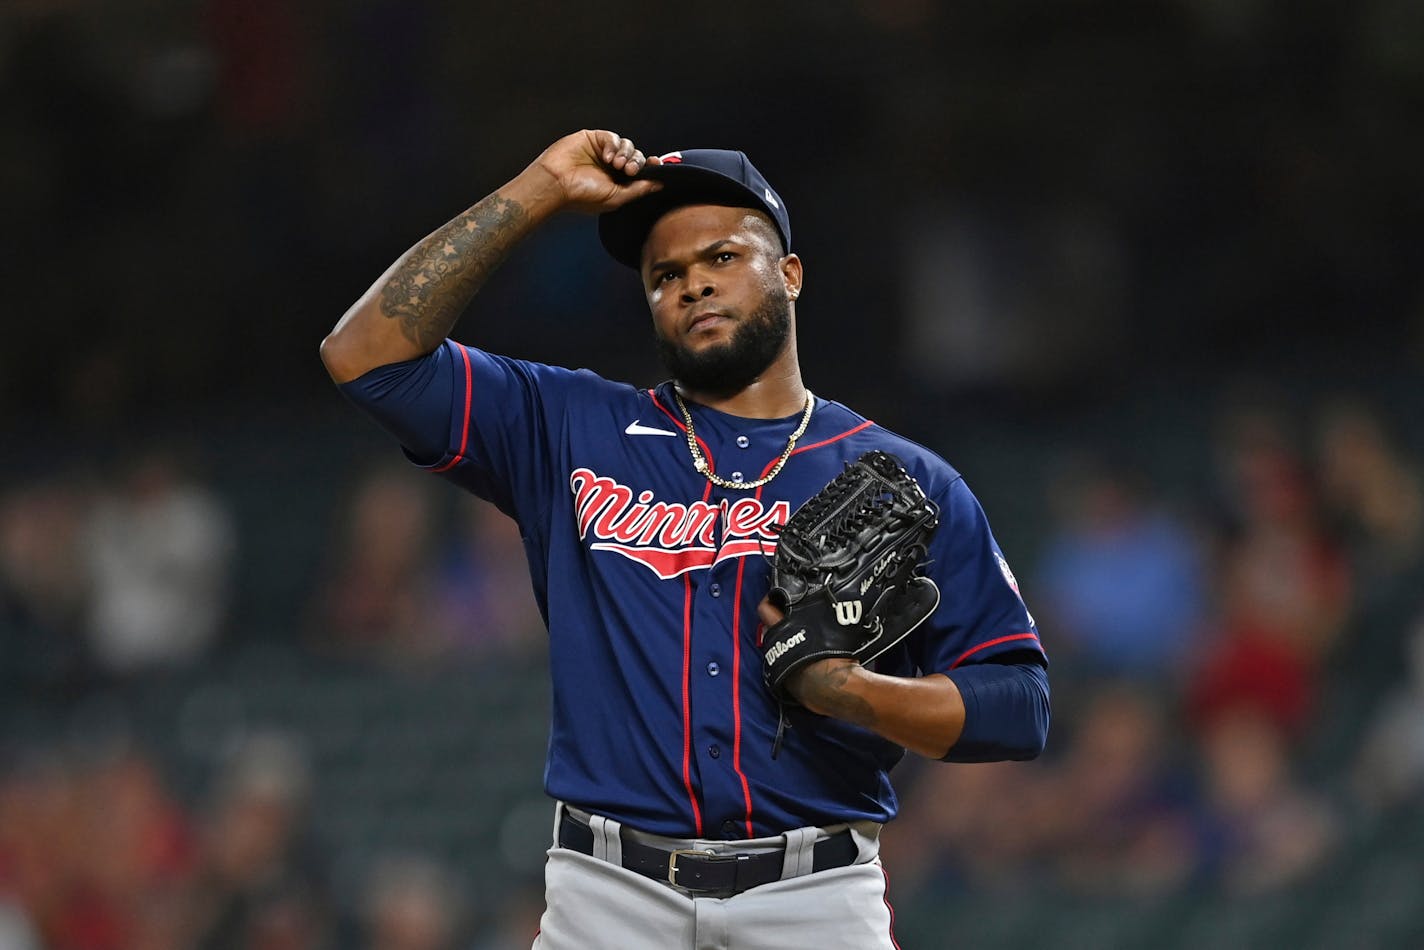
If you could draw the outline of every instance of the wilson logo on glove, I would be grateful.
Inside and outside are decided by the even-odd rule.
[[[862,613],[862,604],[860,600],[837,602],[834,606],[837,623],[843,626],[859,624]]]
[[[796,633],[786,640],[773,644],[767,651],[765,655],[765,662],[769,665],[773,664],[791,649],[805,641],[806,635],[804,630]]]

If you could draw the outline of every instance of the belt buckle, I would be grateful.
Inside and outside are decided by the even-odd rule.
[[[678,870],[677,861],[680,855],[716,856],[716,852],[711,849],[675,849],[669,853],[668,870],[668,882],[675,887],[680,886],[676,878]]]

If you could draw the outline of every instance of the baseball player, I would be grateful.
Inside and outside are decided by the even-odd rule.
[[[559,139],[516,177],[404,253],[347,312],[321,346],[323,362],[344,393],[398,439],[413,462],[492,502],[520,524],[536,598],[549,630],[553,707],[544,787],[556,803],[538,948],[654,950],[893,947],[892,914],[877,853],[878,829],[898,811],[888,773],[906,751],[953,762],[1032,758],[1043,749],[1049,715],[1046,663],[1036,628],[979,505],[959,474],[938,456],[806,388],[796,355],[797,303],[804,277],[784,201],[742,153],[700,148],[649,158],[616,132],[582,131]],[[892,454],[939,510],[924,560],[939,597],[926,619],[869,667],[846,654],[810,661],[784,680],[786,703],[768,687],[770,667],[800,634],[763,653],[763,637],[786,622],[770,598],[768,555],[792,512],[870,449]],[[669,382],[644,390],[572,370],[497,355],[447,339],[457,318],[511,247],[563,209],[597,213],[602,244],[640,278]]]

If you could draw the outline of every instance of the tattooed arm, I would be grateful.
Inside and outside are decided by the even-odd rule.
[[[422,356],[437,348],[482,284],[515,245],[555,212],[568,209],[598,214],[657,190],[658,184],[635,177],[650,162],[630,141],[613,132],[584,130],[562,138],[547,149],[518,176],[425,238],[396,261],[348,311],[321,344],[321,356],[330,376],[338,383],[348,382],[377,367]]]
[[[908,678],[881,675],[867,670],[851,659],[826,659],[808,666],[791,688],[807,708],[815,712],[857,724],[926,757],[941,758],[956,744],[965,725],[965,703],[955,682],[942,674]]]

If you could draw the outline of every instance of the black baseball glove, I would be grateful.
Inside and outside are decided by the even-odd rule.
[[[939,589],[932,580],[916,573],[926,556],[928,539],[938,523],[939,510],[894,456],[878,450],[866,453],[801,506],[781,528],[772,566],[770,603],[785,613],[784,619],[765,630],[761,642],[764,678],[780,704],[795,704],[785,685],[794,673],[818,659],[846,656],[866,665],[902,640],[931,614],[939,602]],[[780,746],[781,726],[773,752]]]

